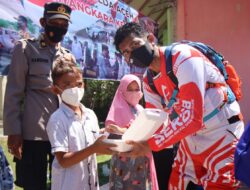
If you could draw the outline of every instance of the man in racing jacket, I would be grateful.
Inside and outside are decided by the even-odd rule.
[[[244,129],[239,104],[235,101],[228,103],[226,94],[227,90],[226,85],[218,85],[212,89],[207,87],[207,83],[226,84],[223,76],[215,65],[208,60],[203,54],[194,48],[186,44],[181,44],[173,47],[171,51],[172,57],[172,66],[173,72],[177,79],[179,91],[176,98],[177,100],[170,109],[165,110],[171,115],[174,111],[177,116],[171,121],[161,130],[156,132],[154,136],[146,142],[128,142],[135,147],[130,153],[125,153],[125,155],[134,156],[145,154],[149,149],[154,150],[160,150],[173,144],[180,141],[180,143],[173,167],[168,188],[170,190],[185,190],[190,182],[202,185],[205,190],[233,190],[238,188],[239,183],[234,176],[234,166],[233,161],[235,146]],[[117,48],[123,55],[128,64],[133,64],[140,67],[147,67],[153,75],[153,83],[159,94],[155,92],[150,88],[148,79],[145,74],[143,79],[144,93],[146,103],[146,107],[162,108],[161,97],[167,105],[176,86],[166,72],[165,48],[156,46],[154,42],[154,36],[148,33],[139,25],[135,23],[127,23],[118,29],[116,33],[114,42]],[[220,109],[218,113],[211,116],[211,113],[216,109]],[[210,118],[204,122],[203,120],[208,114]]]

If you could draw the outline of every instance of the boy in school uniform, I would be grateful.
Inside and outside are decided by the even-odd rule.
[[[103,143],[104,135],[96,139],[94,135],[95,132],[99,131],[98,121],[94,112],[83,105],[80,102],[84,94],[84,85],[81,70],[75,64],[73,60],[59,59],[56,64],[52,72],[52,76],[53,82],[52,91],[58,95],[60,95],[62,101],[59,107],[51,116],[47,125],[47,131],[50,142],[52,146],[52,152],[55,156],[52,166],[52,190],[69,190],[67,189],[76,190],[82,189],[89,190],[98,190],[99,188],[98,182],[97,165],[96,157],[95,153],[106,154],[110,154],[113,152],[109,149],[114,145]]]

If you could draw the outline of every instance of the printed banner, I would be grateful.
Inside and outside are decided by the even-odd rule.
[[[117,52],[113,44],[113,39],[117,28],[123,25],[124,23],[133,21],[138,22],[144,26],[147,30],[156,34],[157,32],[157,24],[152,20],[140,14],[134,9],[122,2],[115,0],[56,0],[68,5],[72,8],[71,19],[72,23],[70,24],[68,32],[65,36],[62,45],[73,53],[82,69],[84,74],[84,78],[89,78],[105,80],[105,79],[118,80],[125,74],[132,73],[140,77],[142,76],[144,69],[139,68],[132,66],[128,66],[125,62],[121,54]],[[1,0],[0,9],[0,75],[7,75],[13,48],[16,41],[22,38],[38,37],[39,33],[43,30],[40,25],[39,21],[43,14],[43,7],[46,2],[52,2],[52,0],[9,0],[7,1]]]

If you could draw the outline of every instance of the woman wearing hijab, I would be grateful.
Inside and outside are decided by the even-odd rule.
[[[158,190],[158,186],[153,158],[151,152],[149,155],[142,157],[135,158],[123,157],[117,154],[112,156],[111,163],[110,186],[110,190]],[[141,89],[141,84],[140,80],[137,76],[130,74],[124,76],[121,80],[115,95],[107,117],[105,124],[106,129],[109,133],[114,134],[110,136],[114,138],[120,137],[127,129],[138,114],[144,108],[138,104],[143,95]]]

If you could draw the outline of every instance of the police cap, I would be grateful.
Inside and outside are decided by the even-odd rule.
[[[60,18],[65,19],[69,21],[70,21],[71,8],[67,5],[62,3],[54,2],[50,2],[52,3],[46,3],[44,6],[44,18],[49,19],[53,19]]]

